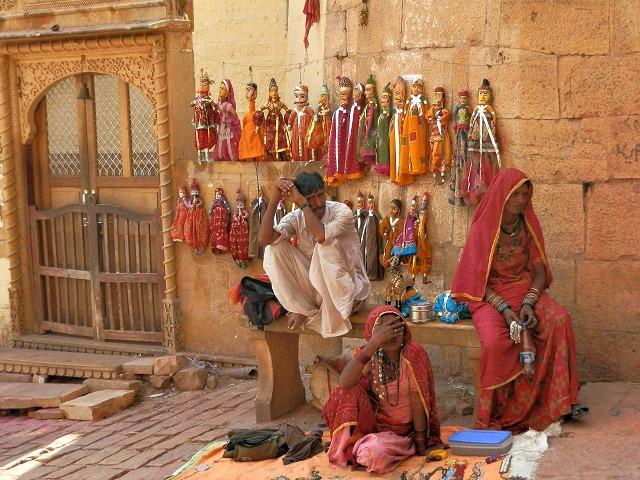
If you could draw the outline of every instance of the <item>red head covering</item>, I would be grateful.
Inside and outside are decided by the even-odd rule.
[[[503,211],[506,201],[514,191],[529,180],[524,173],[514,168],[510,168],[498,173],[479,205],[473,218],[471,227],[452,284],[452,296],[480,302],[484,296],[489,272],[499,235]],[[548,264],[544,248],[544,241],[540,224],[538,219],[534,212],[531,200],[534,186],[530,185],[530,196],[524,215],[525,223],[539,251],[546,269],[546,288],[551,284],[552,276]]]
[[[226,101],[230,103],[233,107],[234,112],[236,109],[236,103],[235,99],[234,90],[230,80],[228,79],[223,79],[222,82],[225,86],[227,89],[228,93]]]

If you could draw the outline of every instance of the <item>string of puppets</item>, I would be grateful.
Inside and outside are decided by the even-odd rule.
[[[347,77],[339,77],[340,107],[332,113],[329,107],[329,89],[323,84],[315,110],[308,105],[308,86],[299,83],[294,90],[294,109],[289,109],[281,99],[276,81],[272,78],[269,85],[269,100],[262,106],[256,109],[257,85],[249,82],[244,89],[249,108],[241,123],[237,115],[234,90],[230,80],[224,79],[219,85],[217,103],[210,95],[211,82],[207,74],[201,71],[198,93],[192,104],[194,112],[195,143],[199,164],[217,161],[322,161],[326,163],[326,184],[337,187],[347,181],[362,178],[367,169],[400,185],[411,185],[419,175],[432,173],[434,185],[449,184],[449,203],[456,205],[476,205],[500,169],[499,147],[496,138],[496,114],[492,104],[493,93],[489,81],[484,79],[477,92],[477,104],[473,109],[469,103],[467,90],[458,92],[458,101],[453,107],[453,146],[449,130],[451,115],[445,104],[445,88],[436,87],[431,105],[425,96],[423,80],[417,75],[407,82],[401,75],[385,85],[378,101],[375,80],[370,76],[364,84],[354,83]],[[361,250],[370,280],[382,280],[386,268],[395,272],[388,288],[403,290],[400,265],[415,277],[422,275],[424,284],[431,265],[431,253],[426,231],[429,196],[426,191],[422,197],[413,197],[405,218],[402,217],[402,202],[396,198],[390,202],[388,216],[381,217],[373,195],[358,194],[354,211],[354,221],[362,246]],[[261,186],[250,205],[239,189],[236,193],[236,207],[232,210],[222,188],[216,188],[213,200],[207,211],[200,195],[197,181],[190,180],[189,195],[184,187],[178,188],[178,199],[171,234],[174,241],[185,242],[198,255],[203,254],[208,244],[215,255],[230,252],[239,268],[246,268],[250,258],[262,258],[262,250],[258,243],[258,231],[268,205]],[[282,200],[272,221],[277,224],[288,211]]]

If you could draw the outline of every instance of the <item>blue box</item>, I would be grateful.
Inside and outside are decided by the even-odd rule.
[[[513,437],[510,431],[484,430],[461,430],[449,436],[448,442],[451,447],[453,455],[472,456],[478,456],[487,457],[493,455],[507,453],[511,448],[513,441]]]

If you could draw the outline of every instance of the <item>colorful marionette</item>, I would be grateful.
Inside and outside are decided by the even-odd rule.
[[[274,214],[273,225],[274,227],[278,225],[284,216],[288,213],[287,210],[286,205],[282,197],[279,201]]]
[[[269,99],[267,103],[260,108],[260,114],[256,116],[256,124],[260,126],[263,125],[265,150],[272,160],[277,160],[284,161],[288,159],[290,148],[289,141],[284,118],[289,115],[290,109],[280,100],[279,89],[276,80],[272,78],[269,84]]]
[[[186,189],[183,187],[178,187],[178,198],[174,218],[171,229],[171,237],[173,241],[184,242],[184,230],[187,217],[189,211],[190,201],[186,194]]]
[[[416,237],[417,252],[412,260],[410,269],[415,279],[418,274],[422,274],[423,285],[427,283],[427,277],[430,271],[432,259],[430,243],[428,237],[428,216],[429,194],[424,192],[420,206],[419,214],[415,229]]]
[[[393,199],[390,203],[390,213],[382,219],[379,229],[383,240],[383,251],[380,258],[380,261],[384,268],[390,268],[392,256],[391,251],[397,239],[404,227],[404,220],[400,217],[402,206],[401,200],[397,199]]]
[[[367,214],[365,206],[365,198],[363,193],[358,192],[356,199],[355,208],[353,212],[354,226],[360,239],[362,238],[362,233],[364,226]]]
[[[353,85],[350,78],[344,77],[338,77],[340,88],[340,107],[334,112],[332,117],[326,175],[326,182],[328,186],[335,187],[347,180],[360,179],[363,175],[362,168],[356,157],[358,125],[358,104],[353,101]]]
[[[375,82],[371,74],[365,83],[365,96],[366,102],[364,110],[361,116],[361,123],[362,127],[359,131],[360,159],[365,165],[376,165],[376,159],[377,122],[380,108],[376,94],[375,86]]]
[[[408,283],[404,273],[405,267],[401,262],[399,256],[395,255],[391,258],[389,269],[392,274],[385,290],[385,305],[393,305],[399,309],[400,309],[403,296],[406,291]]]
[[[427,121],[428,102],[424,92],[424,81],[420,78],[416,78],[412,81],[411,88],[411,93],[405,104],[404,133],[407,143],[407,152],[406,163],[401,163],[400,168],[401,173],[416,175],[426,173],[429,169],[428,159],[429,157],[429,148]]]
[[[307,147],[312,151],[312,160],[325,160],[327,156],[328,145],[330,132],[331,120],[331,112],[329,108],[329,93],[327,85],[323,83],[313,119],[307,133]]]
[[[249,258],[263,258],[264,249],[260,244],[258,238],[259,230],[268,206],[268,201],[264,196],[264,190],[262,186],[258,186],[258,196],[251,202],[249,212],[250,212],[249,233]]]
[[[248,110],[243,119],[241,136],[238,150],[239,160],[262,160],[264,156],[264,145],[260,128],[256,126],[254,118],[256,113],[255,105],[257,94],[257,85],[251,81],[245,88],[245,97],[248,103]]]
[[[418,197],[415,195],[411,202],[411,208],[406,217],[402,230],[398,236],[394,245],[390,254],[400,256],[403,262],[409,262],[412,256],[417,253],[416,232],[416,226],[418,211]]]
[[[381,95],[380,104],[380,112],[377,119],[376,127],[375,150],[376,148],[375,157],[376,162],[373,169],[378,175],[389,176],[389,130],[393,114],[392,99],[392,93],[389,82],[384,88]]]
[[[216,105],[210,95],[210,84],[212,83],[209,79],[208,74],[201,69],[199,84],[197,95],[191,104],[194,109],[192,124],[195,129],[195,144],[198,155],[198,163],[208,162],[212,160],[211,150],[215,147],[217,137],[216,132],[217,116]]]
[[[500,157],[496,134],[496,115],[492,105],[492,90],[488,80],[484,79],[482,84],[478,90],[478,103],[471,114],[468,147],[468,153],[464,176],[462,184],[463,196],[468,205],[478,204],[500,169]]]
[[[218,136],[214,152],[214,160],[227,160],[234,161],[238,159],[238,148],[241,132],[240,121],[236,112],[236,104],[233,87],[229,79],[225,79],[220,83],[219,90],[219,95],[217,108],[218,112],[217,132]]]
[[[464,204],[462,193],[462,185],[467,157],[468,141],[468,134],[471,115],[471,110],[468,101],[468,92],[466,90],[458,92],[459,102],[454,106],[453,113],[455,123],[454,130],[456,134],[449,188],[449,202],[453,205],[460,205]]]
[[[229,237],[231,254],[233,259],[240,268],[247,268],[249,260],[249,214],[246,208],[246,199],[238,189],[236,199],[236,208],[232,220]]]
[[[366,98],[364,94],[364,85],[359,82],[355,82],[353,90],[353,101],[356,109],[355,114],[357,117],[357,122],[356,153],[356,159],[359,165],[362,161],[361,156],[361,146],[360,142],[364,131],[364,119],[363,115],[365,110]]]
[[[405,185],[413,183],[415,176],[401,172],[401,166],[408,164],[408,152],[406,146],[406,137],[404,132],[405,116],[406,85],[404,80],[400,75],[392,81],[391,86],[393,90],[394,108],[389,129],[390,163],[389,161],[390,173],[390,180],[396,184]]]
[[[384,270],[380,261],[383,251],[383,240],[380,231],[381,215],[376,211],[375,199],[371,193],[367,198],[367,204],[366,217],[360,238],[361,242],[361,251],[364,263],[369,280],[381,280],[384,276]]]
[[[291,133],[291,156],[293,161],[303,161],[307,162],[312,160],[312,152],[307,146],[305,141],[314,113],[313,109],[308,104],[308,85],[299,84],[295,88],[294,92],[295,102],[295,107],[290,113],[288,117],[287,125]]]
[[[199,186],[195,179],[191,179],[189,186],[190,190],[189,209],[186,216],[184,230],[184,240],[194,251],[195,255],[202,255],[208,243],[209,231],[209,224],[206,212],[203,206],[203,201],[199,194]]]
[[[229,228],[231,211],[222,188],[215,188],[214,199],[211,204],[209,212],[211,227],[211,249],[214,254],[219,254],[226,253],[229,249]]]
[[[447,126],[449,121],[449,110],[444,108],[445,94],[443,87],[436,87],[434,91],[434,101],[427,113],[427,117],[429,124],[430,164],[429,168],[432,172],[434,184],[440,183],[444,184],[445,180],[445,175],[451,167],[452,159],[452,153],[450,137]]]

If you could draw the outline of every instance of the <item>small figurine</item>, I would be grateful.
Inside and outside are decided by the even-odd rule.
[[[361,239],[361,250],[365,267],[369,280],[381,280],[384,276],[384,270],[380,262],[383,250],[383,244],[379,229],[381,221],[381,216],[376,210],[375,199],[370,192],[367,197],[367,203],[366,216],[360,239]]]
[[[400,309],[403,296],[406,290],[408,283],[403,272],[404,270],[404,266],[401,262],[399,256],[395,255],[391,258],[389,269],[392,273],[392,275],[385,290],[385,305],[392,305],[399,309]]]
[[[264,146],[261,133],[260,128],[256,126],[254,118],[256,113],[255,105],[257,94],[257,85],[250,81],[245,88],[245,97],[248,103],[248,110],[243,119],[242,129],[238,151],[239,160],[262,160],[264,156]]]
[[[184,235],[184,240],[194,251],[195,255],[202,255],[208,243],[209,231],[209,224],[206,213],[203,207],[203,201],[199,194],[199,185],[195,179],[191,179],[189,187],[190,191],[189,209],[185,220]]]
[[[173,241],[184,242],[184,229],[190,205],[189,199],[186,194],[186,191],[184,187],[178,187],[178,198],[174,218],[171,229],[171,237]]]
[[[233,87],[229,79],[225,79],[220,83],[219,90],[219,95],[217,108],[218,112],[217,132],[218,136],[214,152],[214,160],[221,160],[234,161],[238,159],[238,148],[241,132],[240,122],[236,112],[236,105]]]
[[[389,130],[390,160],[390,180],[396,184],[405,185],[410,184],[414,182],[414,176],[403,172],[400,166],[408,164],[408,152],[406,146],[406,136],[404,132],[405,116],[406,85],[404,80],[400,75],[392,81],[391,88],[393,89],[394,109]]]
[[[363,193],[359,192],[356,198],[355,208],[353,216],[354,220],[354,226],[358,234],[358,238],[362,240],[362,234],[366,218],[367,213],[365,207],[365,198]]]
[[[293,161],[303,161],[307,162],[312,160],[312,153],[306,144],[305,141],[314,113],[313,109],[308,104],[308,86],[300,84],[295,87],[294,93],[295,101],[295,107],[290,113],[288,117],[287,125],[291,133],[291,156]]]
[[[222,188],[215,188],[214,199],[210,207],[209,213],[211,224],[211,249],[214,254],[219,254],[226,253],[229,249],[229,228],[231,211]]]
[[[268,201],[264,196],[264,190],[261,184],[258,188],[258,196],[251,202],[250,207],[249,238],[249,258],[263,258],[264,248],[259,244],[258,237],[259,230],[268,206]]]
[[[433,104],[427,113],[427,117],[430,125],[429,133],[430,151],[430,169],[432,173],[434,185],[438,183],[444,184],[445,179],[445,173],[450,170],[452,159],[451,142],[447,126],[449,119],[449,113],[448,109],[444,108],[445,94],[443,87],[436,87],[434,91],[434,100]]]
[[[197,96],[190,104],[194,109],[192,124],[195,129],[195,144],[198,155],[198,163],[201,164],[212,160],[211,151],[216,143],[216,131],[217,115],[215,102],[211,99],[210,92],[210,86],[211,82],[207,73],[201,69],[200,80]]]
[[[500,169],[500,161],[499,150],[496,135],[496,115],[492,105],[492,90],[488,80],[484,79],[482,84],[478,90],[478,104],[474,109],[470,121],[470,125],[468,145],[468,160],[465,166],[463,185],[463,195],[467,204],[472,205],[478,204]]]
[[[307,134],[307,146],[312,152],[312,158],[314,161],[326,159],[327,154],[331,123],[331,112],[329,108],[329,93],[327,85],[323,84],[321,88],[321,92],[313,119]]]
[[[422,79],[418,78],[413,80],[411,87],[411,94],[405,103],[404,135],[407,137],[407,154],[406,162],[400,165],[401,172],[407,174],[416,175],[425,173],[429,170],[428,161],[429,153],[427,131],[427,117],[428,103],[424,93],[424,83]]]
[[[412,256],[417,253],[416,234],[415,230],[418,212],[417,214],[418,197],[415,195],[411,202],[411,208],[405,220],[402,230],[398,236],[394,245],[391,250],[391,254],[400,256],[404,262],[408,262]]]
[[[375,81],[372,75],[366,80],[364,90],[366,102],[365,108],[361,116],[361,123],[362,127],[359,132],[360,160],[366,165],[372,165],[376,164],[376,146],[379,106],[375,88]]]
[[[362,136],[362,132],[364,129],[364,121],[363,116],[366,100],[364,93],[364,85],[359,82],[355,82],[353,90],[353,100],[355,107],[354,115],[355,115],[357,124],[355,141],[356,145],[356,159],[359,167],[361,163],[361,150],[360,139]]]
[[[380,224],[380,233],[383,239],[383,251],[381,255],[380,261],[384,268],[390,268],[391,260],[392,257],[391,252],[394,245],[404,226],[404,220],[400,217],[402,206],[401,200],[397,199],[393,199],[390,203],[390,210],[389,215],[384,217]]]
[[[267,103],[261,107],[261,111],[260,115],[256,116],[256,124],[261,126],[264,122],[264,143],[267,154],[270,155],[272,160],[284,161],[288,159],[289,153],[289,140],[285,125],[285,118],[289,115],[290,109],[280,100],[279,89],[276,80],[272,78],[269,84],[269,99]]]
[[[389,142],[390,124],[394,113],[392,103],[392,93],[389,82],[384,88],[381,95],[380,104],[380,112],[377,119],[376,140],[376,153],[375,155],[376,163],[372,169],[379,175],[388,176],[390,172],[389,167],[389,149],[390,147]]]
[[[471,115],[471,111],[468,102],[468,92],[464,90],[457,93],[460,101],[454,106],[453,113],[455,123],[454,130],[456,133],[456,137],[453,155],[453,163],[451,171],[449,189],[449,203],[453,205],[464,205],[464,200],[462,194],[462,185],[467,158],[468,140],[468,134]]]
[[[239,267],[243,269],[247,268],[249,260],[248,249],[249,251],[249,214],[246,208],[246,201],[240,190],[237,190],[236,203],[236,208],[232,220],[229,237],[231,254],[233,259]]]
[[[428,237],[428,231],[427,226],[428,216],[429,194],[424,192],[420,207],[419,215],[416,225],[416,236],[417,254],[412,258],[411,271],[414,277],[421,273],[423,278],[423,284],[427,284],[427,277],[430,271],[432,259],[430,243]]]

